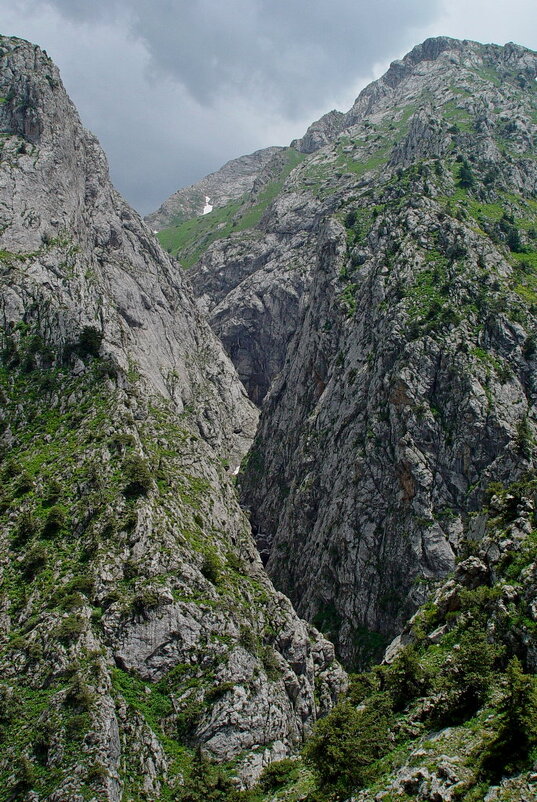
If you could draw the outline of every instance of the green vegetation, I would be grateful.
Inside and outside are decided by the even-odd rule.
[[[505,679],[502,689],[502,695],[496,707],[495,732],[491,737],[481,758],[482,771],[494,782],[498,782],[505,772],[512,773],[523,770],[529,759],[533,748],[537,746],[537,685],[534,678],[524,673],[520,660],[515,656],[510,660],[505,673]]]
[[[123,492],[127,498],[134,499],[140,496],[144,496],[148,494],[153,484],[151,473],[147,461],[141,456],[137,454],[132,454],[125,459],[123,466],[123,472],[127,483]]]
[[[226,237],[233,233],[250,231],[258,225],[263,215],[280,192],[286,179],[292,170],[305,158],[303,154],[290,148],[284,153],[284,162],[275,178],[263,187],[256,196],[245,196],[242,200],[234,201],[207,214],[184,222],[170,228],[164,229],[158,233],[158,237],[164,248],[178,258],[186,269],[197,262],[204,251],[215,241]]]
[[[205,609],[233,610],[245,622],[258,602],[267,604],[265,586],[245,575],[243,562],[231,547],[228,533],[207,525],[214,492],[206,477],[193,474],[199,463],[198,436],[187,411],[180,421],[160,398],[137,421],[102,367],[99,331],[87,326],[73,348],[51,347],[33,324],[21,323],[0,334],[0,421],[14,432],[9,452],[0,451],[0,512],[9,560],[4,567],[0,601],[10,612],[12,627],[0,650],[0,660],[21,666],[17,683],[3,676],[0,682],[0,740],[3,752],[0,777],[8,799],[22,791],[12,780],[12,766],[20,762],[20,776],[39,795],[51,794],[77,765],[85,773],[87,799],[95,797],[107,773],[91,750],[81,751],[80,744],[91,732],[104,684],[100,655],[87,653],[84,646],[91,628],[98,641],[110,611],[125,625],[134,620],[142,622],[171,599],[194,603]],[[218,664],[226,660],[230,645],[225,641],[213,653],[200,641],[204,669],[200,679],[198,663],[177,667],[156,684],[148,684],[118,668],[113,676],[114,697],[154,732],[171,762],[170,778],[185,774],[193,759],[191,736],[206,711],[234,686],[214,680]],[[163,567],[162,575],[148,575],[145,553],[134,557],[135,530],[149,510],[159,528],[154,547]],[[280,678],[279,665],[271,646],[253,634],[259,669],[273,679]],[[140,764],[132,757],[123,767],[126,799],[141,799],[143,780]],[[102,564],[118,566],[122,573],[107,593],[95,596]],[[177,555],[199,573],[199,580],[187,589],[177,567]],[[84,360],[86,370],[78,376],[71,372],[75,357]],[[47,754],[62,750],[61,765],[47,763]],[[35,676],[46,691],[37,692],[32,686]],[[184,469],[185,458],[193,466],[188,474]],[[130,385],[128,399],[137,391]],[[167,785],[164,799],[172,798]]]
[[[194,218],[167,229],[158,232],[158,238],[164,248],[170,253],[180,259],[185,267],[189,267],[196,262],[201,254],[212,242],[230,235],[234,229],[233,221],[242,205],[242,201],[234,201],[203,216]],[[187,257],[181,257],[182,253],[194,249],[193,253]]]
[[[445,119],[453,123],[459,131],[468,132],[473,131],[472,116],[467,110],[453,101],[449,101],[442,106],[442,113]]]
[[[390,731],[392,723],[392,714],[388,698],[381,695],[373,695],[362,709],[357,709],[348,702],[342,702],[325,718],[318,723],[312,736],[304,750],[304,760],[312,766],[315,772],[321,799],[346,800],[350,792],[365,786],[368,782],[372,765],[390,750]]]
[[[492,83],[498,87],[502,85],[502,79],[499,74],[497,69],[492,66],[487,67],[483,67],[475,69],[475,73],[483,80]]]

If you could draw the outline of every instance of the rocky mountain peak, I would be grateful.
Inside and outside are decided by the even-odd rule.
[[[346,116],[344,128],[354,125],[366,116],[387,109],[388,103],[393,107],[398,105],[398,98],[419,102],[425,92],[447,92],[450,86],[460,86],[466,76],[472,79],[477,73],[484,77],[490,70],[503,80],[513,82],[532,81],[536,74],[536,54],[525,48],[509,44],[504,47],[496,45],[484,45],[473,41],[452,39],[448,37],[429,38],[414,48],[402,59],[392,63],[386,74],[363,90]]]
[[[467,516],[483,497],[488,481],[504,481],[529,465],[517,456],[520,429],[534,426],[532,369],[522,356],[533,326],[531,279],[520,280],[520,264],[533,265],[535,229],[536,53],[513,45],[503,47],[442,38],[425,41],[362,92],[345,118],[328,114],[323,144],[300,159],[255,227],[213,240],[190,270],[194,288],[255,402],[262,403],[261,426],[241,476],[242,495],[270,574],[304,614],[336,638],[341,653],[351,666],[367,659],[425,597],[432,582],[454,568]],[[512,367],[512,379],[502,383],[503,373],[481,373],[486,355]],[[468,417],[460,418],[454,408],[468,410]]]

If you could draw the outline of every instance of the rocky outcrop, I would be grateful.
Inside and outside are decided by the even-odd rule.
[[[312,153],[334,140],[345,126],[345,114],[336,110],[332,110],[316,121],[309,127],[305,135],[301,138],[292,142],[291,146],[304,153]]]
[[[521,742],[515,744],[512,733],[506,738],[506,727],[513,726],[513,719],[535,709],[535,652],[536,544],[533,527],[535,520],[535,476],[531,473],[523,480],[507,487],[497,484],[489,490],[488,506],[467,522],[465,559],[460,561],[453,576],[439,587],[425,606],[408,622],[396,647],[391,646],[389,665],[384,665],[385,687],[394,689],[389,676],[409,679],[415,669],[414,699],[409,685],[391,730],[411,737],[400,758],[388,763],[391,768],[371,786],[351,795],[353,802],[379,802],[405,795],[422,800],[454,800],[463,798],[479,785],[483,800],[514,800],[522,802],[535,796],[537,774],[528,744],[536,739],[534,724],[526,724]]]
[[[314,247],[311,233],[303,228],[309,223],[306,217],[296,230],[289,233],[270,232],[261,239],[242,235],[220,241],[210,248],[189,274],[194,288],[214,330],[232,359],[249,397],[260,406],[273,380],[284,365],[288,345],[302,316],[306,300],[311,266],[308,257]]]
[[[159,230],[182,221],[203,214],[207,196],[212,207],[217,208],[239,199],[251,190],[258,175],[281,149],[275,146],[256,151],[254,153],[231,160],[216,172],[210,174],[194,185],[180,189],[164,202],[158,210],[146,216],[145,220],[152,229]]]
[[[329,642],[296,615],[287,599],[275,591],[262,567],[230,476],[252,440],[257,415],[232,367],[193,300],[188,284],[139,218],[110,186],[105,158],[94,138],[84,130],[61,84],[57,69],[40,49],[18,39],[2,38],[0,84],[0,322],[1,326],[0,409],[1,518],[0,671],[1,799],[34,798],[53,800],[157,798],[183,784],[196,745],[218,761],[233,761],[239,777],[248,784],[267,762],[296,750],[318,715],[330,707],[346,682]]]

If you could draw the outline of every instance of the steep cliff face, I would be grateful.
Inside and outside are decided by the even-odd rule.
[[[194,288],[238,370],[251,398],[260,404],[266,393],[259,432],[241,476],[241,490],[271,575],[307,618],[329,632],[350,665],[371,659],[424,598],[432,581],[452,570],[466,517],[479,506],[488,482],[515,479],[533,460],[535,369],[534,361],[536,229],[536,54],[515,45],[487,46],[440,37],[423,43],[364,91],[344,118],[330,114],[310,129],[323,133],[316,145],[308,136],[293,145],[312,153],[296,165],[273,200],[253,226],[214,238],[191,271]]]
[[[537,55],[516,46],[492,47],[441,39],[421,45],[360,97],[347,119],[352,125],[332,144],[316,152],[291,174],[273,214],[297,195],[319,205],[315,219],[316,243],[304,316],[263,407],[260,429],[241,479],[242,495],[268,559],[267,568],[279,588],[289,593],[300,613],[331,633],[348,663],[360,663],[377,650],[424,598],[430,581],[452,570],[464,520],[479,504],[489,482],[514,480],[532,464],[535,421],[535,300],[537,171],[535,164]]]
[[[334,140],[346,125],[346,115],[336,110],[332,110],[316,121],[309,127],[304,137],[294,141],[290,144],[301,152],[309,154],[314,152]]]
[[[250,444],[258,417],[231,365],[196,306],[186,283],[137,215],[110,186],[105,159],[95,139],[83,129],[53,64],[39,48],[17,39],[0,38],[0,309],[1,341],[0,390],[1,553],[0,628],[0,799],[156,799],[170,794],[188,779],[196,744],[248,781],[269,761],[297,747],[319,713],[330,707],[344,683],[344,674],[334,661],[332,645],[296,616],[288,600],[274,590],[261,565],[229,475]]]
[[[163,246],[179,259],[182,265],[191,268],[189,277],[214,330],[231,356],[251,399],[260,405],[272,380],[282,367],[288,342],[295,330],[302,311],[304,293],[309,274],[311,252],[314,248],[309,232],[312,225],[311,208],[294,209],[291,217],[267,215],[290,173],[305,156],[293,148],[286,148],[276,153],[258,174],[250,192],[239,201],[230,203],[200,218],[193,219],[161,231],[158,236]]]
[[[210,174],[195,184],[179,190],[166,200],[158,210],[146,216],[145,220],[151,228],[159,230],[203,214],[208,196],[211,205],[218,208],[238,199],[251,190],[258,175],[282,148],[276,146],[263,149],[230,161],[217,171]]]

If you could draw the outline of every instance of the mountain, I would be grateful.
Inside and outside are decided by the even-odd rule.
[[[536,362],[537,358],[537,54],[511,43],[503,47],[440,37],[423,42],[361,93],[349,113],[330,112],[310,127],[303,138],[249,163],[248,188],[204,215],[198,207],[157,234],[162,245],[110,185],[104,157],[94,138],[83,129],[47,54],[20,39],[0,39],[0,572],[0,799],[29,801],[328,802],[527,802],[536,798],[537,738]],[[347,677],[334,657],[334,648],[348,669],[361,672]]]
[[[442,37],[424,42],[363,91],[344,119],[329,116],[310,129],[322,132],[319,149],[301,159],[255,224],[224,237],[220,229],[190,271],[193,287],[254,401],[263,403],[259,430],[240,477],[241,499],[248,509],[270,576],[303,615],[330,634],[347,666],[361,666],[381,651],[429,594],[433,582],[453,571],[470,516],[481,506],[489,483],[515,481],[533,466],[535,427],[535,272],[537,253],[536,88],[537,56],[518,45],[484,45]],[[254,198],[246,201],[235,220],[246,220]]]
[[[258,175],[282,148],[276,147],[269,147],[227,162],[224,166],[195,184],[179,190],[164,202],[158,210],[146,216],[145,220],[151,228],[159,230],[203,214],[207,197],[212,207],[218,208],[238,199],[251,190]]]
[[[234,488],[232,475],[251,442],[258,417],[233,367],[196,306],[187,282],[141,220],[110,185],[105,157],[94,137],[83,129],[52,62],[40,48],[15,38],[0,38],[0,515],[0,798],[56,801],[174,799],[211,757],[225,763],[236,783],[252,781],[266,764],[297,749],[318,716],[330,709],[346,681],[330,643],[297,616],[287,598],[275,591],[262,566]]]

